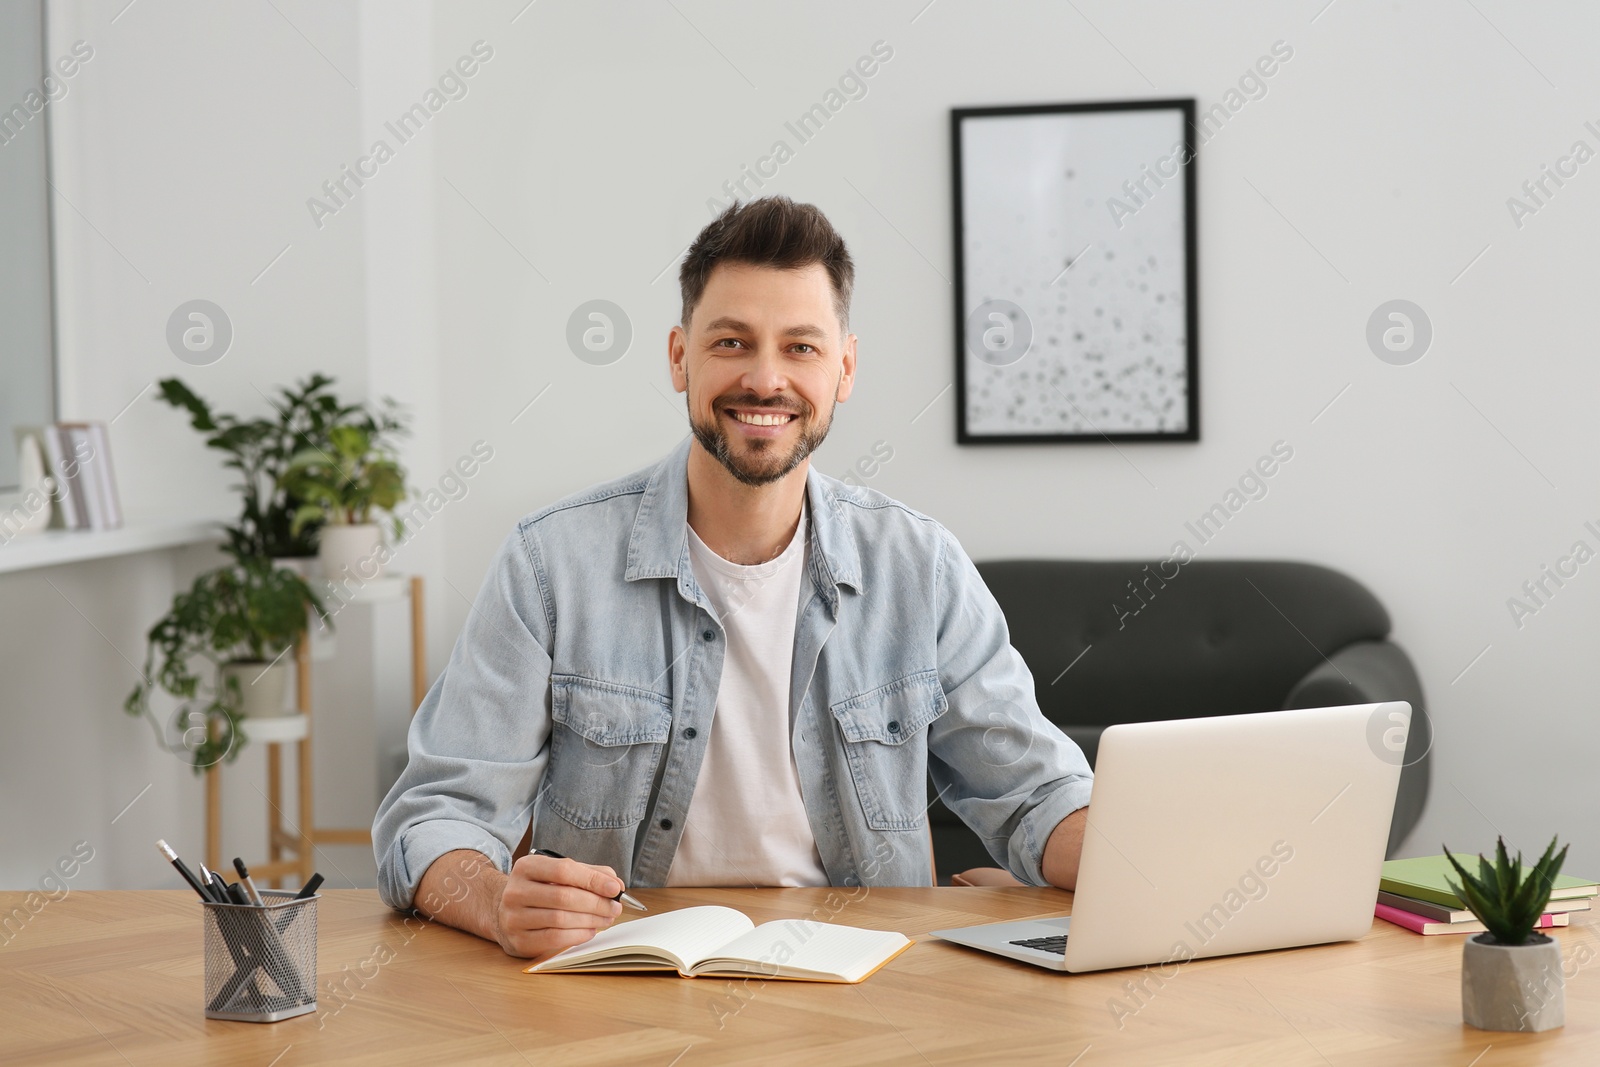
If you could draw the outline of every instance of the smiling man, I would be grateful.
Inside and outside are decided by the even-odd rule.
[[[381,806],[373,828],[382,898],[498,942],[508,954],[539,959],[586,940],[615,919],[623,886],[930,885],[927,780],[1013,874],[1027,883],[1074,886],[1092,775],[1080,750],[1038,711],[1029,672],[1011,644],[1000,609],[954,537],[934,520],[870,489],[850,487],[811,468],[810,458],[855,386],[857,337],[847,331],[854,269],[844,242],[817,208],[776,196],[730,207],[696,237],[681,268],[682,322],[667,338],[672,383],[686,395],[692,434],[659,464],[560,501],[521,520],[501,546],[447,665],[412,720],[407,767]],[[529,843],[567,858],[522,854]]]

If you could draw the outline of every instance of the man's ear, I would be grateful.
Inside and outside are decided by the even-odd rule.
[[[669,369],[674,390],[681,393],[686,392],[688,385],[686,367],[687,350],[686,352],[687,338],[685,327],[676,324],[669,332],[668,343]]]
[[[844,341],[841,374],[836,390],[835,401],[839,403],[845,402],[853,390],[856,366],[857,335],[849,334]]]

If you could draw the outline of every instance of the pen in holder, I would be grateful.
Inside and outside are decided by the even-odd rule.
[[[204,901],[204,962],[206,1018],[270,1023],[316,1011],[317,939],[317,896],[299,898],[289,891],[261,890],[265,907]]]

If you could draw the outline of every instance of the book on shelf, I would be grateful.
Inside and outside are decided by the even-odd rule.
[[[1467,908],[1452,908],[1415,898],[1380,890],[1377,897],[1379,903],[1424,917],[1431,921],[1450,923],[1476,920],[1473,913]],[[1589,910],[1592,906],[1592,898],[1575,898],[1546,902],[1545,913],[1558,914]]]
[[[88,520],[82,509],[81,492],[76,486],[75,481],[78,465],[57,425],[47,424],[40,426],[18,427],[18,435],[34,435],[41,441],[47,476],[53,481],[53,506],[50,527],[60,529],[80,529]]]
[[[597,972],[676,972],[683,977],[757,977],[819,982],[858,983],[915,943],[901,934],[795,919],[774,921],[757,926],[741,912],[721,906],[699,906],[633,919],[598,932],[592,939],[524,969],[526,973]]]
[[[79,496],[85,521],[80,528],[103,530],[121,528],[122,518],[111,458],[108,432],[104,422],[63,422],[56,427],[63,435],[66,452],[77,460],[73,482],[80,491]]]
[[[1453,934],[1471,934],[1487,932],[1483,923],[1474,919],[1450,922],[1437,921],[1420,914],[1379,902],[1375,906],[1375,916],[1422,935]],[[1569,926],[1571,916],[1566,913],[1553,914],[1547,913],[1540,916],[1534,928],[1539,929]]]
[[[1459,910],[1465,905],[1449,886],[1450,881],[1458,881],[1459,877],[1445,856],[1441,855],[1385,861],[1382,867],[1380,890]],[[1590,880],[1561,873],[1555,880],[1550,900],[1554,901],[1588,898],[1600,894],[1600,884]],[[1476,873],[1476,857],[1457,856],[1468,871]],[[1521,870],[1525,876],[1530,869],[1524,866]]]

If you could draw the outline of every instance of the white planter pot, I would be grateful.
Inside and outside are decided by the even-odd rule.
[[[381,530],[377,524],[331,524],[321,527],[319,551],[323,577],[334,583],[371,581],[382,576],[382,560],[380,554],[382,543]]]
[[[283,707],[290,667],[289,661],[285,658],[275,662],[255,661],[224,664],[221,669],[225,680],[229,677],[237,678],[241,695],[241,703],[235,711],[244,718],[274,718],[290,713]]]
[[[1518,946],[1506,946],[1490,940],[1488,933],[1470,936],[1464,946],[1462,970],[1462,1006],[1464,1021],[1475,1028],[1494,1031],[1537,1032],[1564,1026],[1564,980],[1559,940],[1535,933],[1533,942]]]

